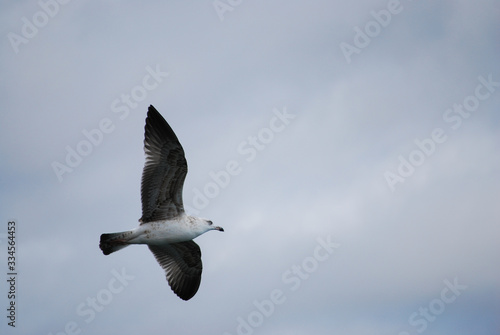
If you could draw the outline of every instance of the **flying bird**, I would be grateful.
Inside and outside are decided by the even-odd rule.
[[[99,247],[106,256],[131,244],[146,244],[166,274],[166,278],[173,292],[183,300],[188,300],[196,294],[200,285],[202,270],[201,252],[200,247],[192,240],[200,235],[212,230],[224,231],[222,227],[213,225],[212,221],[202,218],[187,215],[184,210],[182,196],[183,185],[188,169],[183,149],[174,132],[166,121],[152,105],[148,109],[145,127],[144,152],[145,150],[146,160],[142,175],[141,188],[142,216],[139,220],[139,226],[132,230],[122,232],[101,234]]]

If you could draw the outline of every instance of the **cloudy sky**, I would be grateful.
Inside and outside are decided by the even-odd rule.
[[[500,131],[499,5],[494,0],[470,1],[269,1],[257,0],[108,2],[45,0],[1,3],[0,175],[1,334],[302,334],[391,335],[498,334],[500,330],[500,243]],[[183,199],[191,214],[202,216],[225,228],[225,233],[211,232],[196,239],[203,252],[204,271],[200,291],[189,302],[182,301],[172,293],[158,264],[145,246],[133,246],[106,257],[98,249],[99,234],[135,228],[141,215],[140,178],[144,161],[143,146],[144,121],[148,105],[154,105],[174,129],[186,152],[189,167]],[[8,299],[8,221],[16,221],[16,299]],[[7,324],[11,300],[16,306],[15,329]]]

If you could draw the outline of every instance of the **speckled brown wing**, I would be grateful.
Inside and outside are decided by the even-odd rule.
[[[141,188],[142,212],[142,216],[139,221],[143,223],[173,218],[184,213],[182,197],[183,184],[188,170],[186,161],[183,149],[174,132],[165,120],[153,106],[149,106],[145,127],[144,149],[146,157],[145,165],[143,170]]]
[[[158,246],[159,245],[148,245],[158,262],[165,271],[167,280],[174,293],[184,300],[188,300],[194,296],[198,290],[201,280],[202,268],[201,251],[198,245],[192,241],[182,242]]]

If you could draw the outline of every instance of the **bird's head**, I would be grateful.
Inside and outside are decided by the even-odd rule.
[[[198,233],[200,235],[208,231],[213,230],[217,230],[223,232],[224,230],[222,227],[213,225],[212,221],[207,219],[194,217],[191,217],[191,220],[193,227]]]
[[[208,229],[206,230],[217,230],[223,232],[224,232],[224,229],[222,227],[218,226],[214,226],[212,221],[210,220],[205,220],[206,224],[208,225]]]

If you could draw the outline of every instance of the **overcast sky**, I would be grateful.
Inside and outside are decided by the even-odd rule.
[[[300,334],[393,335],[497,334],[500,330],[500,205],[500,65],[500,13],[497,1],[287,1],[239,0],[118,2],[44,0],[1,3],[0,177],[1,321],[1,334]],[[226,232],[210,232],[196,239],[202,250],[204,270],[200,290],[192,300],[183,302],[170,290],[162,270],[146,246],[132,246],[105,257],[98,247],[100,233],[133,229],[141,216],[140,181],[143,164],[144,121],[149,104],[154,105],[174,129],[185,150],[189,168],[184,188],[184,202],[190,213],[209,218]],[[8,221],[16,221],[16,328],[9,326],[7,270]]]

